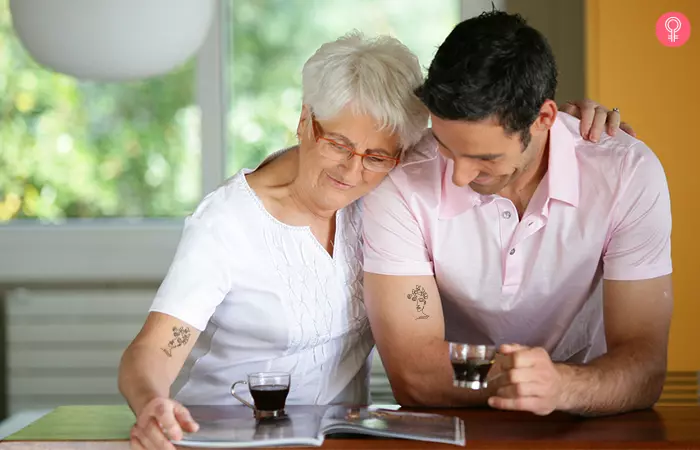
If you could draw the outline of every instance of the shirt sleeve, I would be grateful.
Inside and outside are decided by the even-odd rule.
[[[410,276],[433,275],[433,264],[419,224],[409,206],[391,178],[387,177],[376,189],[363,198],[364,258],[364,271],[377,274]]]
[[[224,216],[205,205],[206,199],[195,213],[186,219],[182,235],[174,258],[167,274],[159,289],[149,311],[165,313],[189,324],[202,332],[215,310],[231,289],[231,265],[227,262],[231,255],[227,250],[230,246],[226,239],[229,233],[225,228],[229,222]]]
[[[666,177],[661,163],[651,150],[639,143],[637,149],[630,149],[633,153],[630,164],[631,176],[623,176],[627,181],[626,186],[622,186],[613,217],[613,222],[608,242],[603,257],[604,278],[610,280],[643,280],[670,274],[672,270],[671,251],[671,232],[672,224],[670,200]]]

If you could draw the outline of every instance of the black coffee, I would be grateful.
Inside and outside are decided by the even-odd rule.
[[[289,387],[284,385],[263,385],[259,386],[250,387],[250,392],[253,398],[256,408],[257,409],[263,411],[274,411],[284,409],[287,396],[289,392]]]
[[[452,365],[456,381],[478,382],[482,382],[486,381],[488,373],[493,363],[493,360],[469,359],[465,362],[452,361]]]

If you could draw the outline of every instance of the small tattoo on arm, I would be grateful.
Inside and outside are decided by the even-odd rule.
[[[416,303],[416,311],[421,314],[416,320],[429,318],[429,315],[425,314],[424,309],[427,303],[428,295],[424,288],[418,284],[414,290],[406,297]]]
[[[173,335],[173,339],[169,341],[166,348],[161,348],[168,357],[172,357],[172,351],[177,348],[187,344],[190,338],[190,329],[185,327],[172,327]]]

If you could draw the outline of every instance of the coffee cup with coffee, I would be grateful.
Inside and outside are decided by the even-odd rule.
[[[285,406],[290,387],[290,373],[284,372],[261,372],[248,374],[246,381],[236,381],[231,388],[231,394],[240,402],[253,410],[254,414],[257,419],[263,419],[281,417],[285,417]],[[252,403],[241,397],[236,391],[237,384],[247,384],[254,403]]]

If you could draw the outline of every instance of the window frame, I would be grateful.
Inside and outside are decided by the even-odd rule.
[[[126,283],[140,282],[157,283],[165,276],[175,252],[182,231],[183,219],[73,219],[59,225],[42,224],[32,220],[16,220],[0,226],[0,285],[20,286],[34,284]],[[196,99],[201,115],[201,179],[202,195],[212,191],[225,180],[227,163],[227,127],[230,99],[230,85],[228,78],[230,31],[230,7],[232,0],[217,0],[215,18],[206,40],[196,56]],[[462,19],[492,8],[491,0],[460,0],[460,15]],[[493,0],[497,9],[505,6],[505,0]]]

